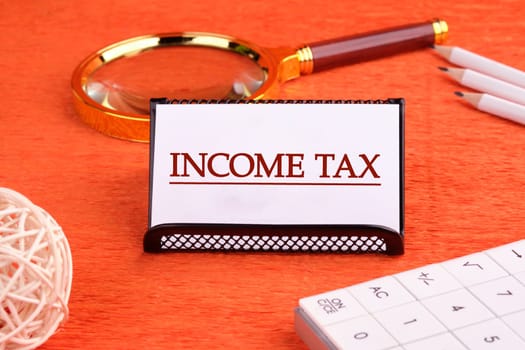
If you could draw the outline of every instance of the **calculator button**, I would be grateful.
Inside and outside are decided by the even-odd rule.
[[[394,346],[399,345],[385,329],[375,320],[368,315],[326,326],[326,335],[336,346],[340,350],[353,350],[357,349],[364,350],[378,350],[389,349]]]
[[[422,267],[402,272],[394,275],[415,297],[419,299],[440,294],[457,289],[462,288],[461,284],[439,264],[433,264]]]
[[[487,250],[486,253],[505,269],[505,270],[511,274],[515,274],[521,272],[525,272],[525,240],[515,242]]]
[[[299,304],[302,309],[316,322],[320,325],[325,325],[365,314],[366,312],[361,305],[357,302],[353,296],[344,289],[340,289],[300,299]]]
[[[449,333],[445,333],[439,335],[430,337],[425,339],[404,345],[405,350],[422,350],[420,349],[429,350],[467,350],[467,348],[463,345],[453,336]]]
[[[407,304],[379,312],[375,314],[376,318],[399,342],[404,343],[423,338],[443,332],[447,329],[428,311],[417,301]]]
[[[519,312],[510,314],[506,316],[502,317],[503,321],[518,334],[521,338],[525,340],[525,310]]]
[[[518,311],[525,310],[525,287],[512,276],[507,277],[470,287],[471,292],[476,296],[495,313],[499,316]]]
[[[477,300],[471,293],[464,289],[451,292],[424,300],[421,302],[449,329],[453,329],[468,325],[492,318],[496,317],[490,310]]]
[[[484,349],[497,350],[525,349],[525,342],[518,337],[514,332],[499,319],[494,319],[473,325],[454,331],[460,341],[462,341],[469,349],[484,350]]]
[[[477,253],[449,260],[442,263],[443,267],[456,277],[463,285],[468,286],[487,281],[508,275],[508,273],[504,270],[493,260],[487,255],[483,253]]]
[[[387,276],[351,286],[347,290],[370,312],[374,312],[413,301],[416,299],[394,278],[391,276]]]

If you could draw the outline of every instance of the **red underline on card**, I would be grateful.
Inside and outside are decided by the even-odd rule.
[[[172,181],[168,184],[175,185],[245,185],[280,186],[284,185],[291,186],[381,186],[381,183],[338,183],[334,182],[330,183],[312,182],[219,182],[221,181],[213,182],[186,181],[182,182]]]

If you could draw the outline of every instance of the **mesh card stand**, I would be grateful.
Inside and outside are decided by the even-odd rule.
[[[390,255],[403,254],[404,250],[404,99],[370,100],[265,100],[258,101],[242,100],[183,100],[151,99],[150,177],[149,225],[143,241],[145,252],[231,251],[290,252],[326,253],[330,252],[345,253],[382,253]],[[163,104],[368,104],[391,104],[399,106],[398,124],[399,138],[399,177],[399,195],[399,230],[372,223],[368,224],[264,224],[214,223],[176,222],[152,223],[153,197],[155,153],[157,107]]]

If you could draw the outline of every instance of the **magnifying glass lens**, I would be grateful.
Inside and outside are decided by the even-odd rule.
[[[89,76],[83,88],[90,98],[108,108],[121,112],[149,114],[149,100],[153,97],[166,97],[172,99],[242,99],[250,96],[263,84],[266,78],[266,71],[249,57],[230,51],[207,47],[172,46],[159,49],[143,51],[137,54],[124,56],[103,65]]]

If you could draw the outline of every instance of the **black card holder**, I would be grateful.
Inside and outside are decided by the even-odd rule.
[[[383,253],[389,255],[404,254],[404,99],[368,100],[261,100],[257,101],[245,100],[182,100],[152,99],[150,105],[151,126],[150,151],[150,180],[149,225],[143,241],[144,251],[149,252],[244,251],[261,252],[297,252],[320,253]],[[368,224],[323,225],[267,224],[235,224],[213,223],[169,222],[151,225],[152,205],[152,194],[156,135],[155,132],[157,107],[162,104],[394,104],[399,106],[399,214],[400,229],[396,230],[372,223]]]

